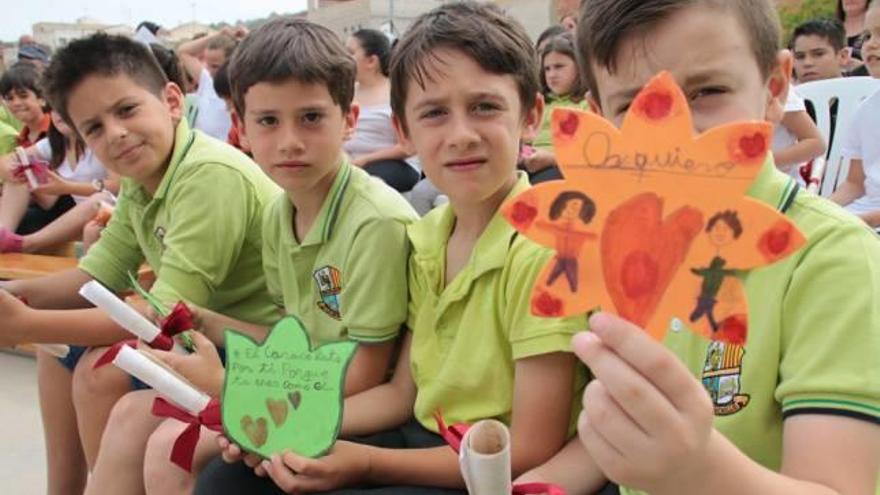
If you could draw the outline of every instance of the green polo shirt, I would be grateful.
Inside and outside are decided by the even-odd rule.
[[[0,123],[3,123],[13,128],[17,133],[22,129],[23,125],[20,121],[18,121],[12,113],[7,109],[5,105],[0,104]]]
[[[438,431],[432,413],[441,409],[448,424],[494,418],[510,425],[516,360],[556,352],[570,352],[570,341],[573,334],[586,328],[585,317],[541,318],[531,314],[531,294],[536,279],[554,253],[521,235],[497,212],[478,240],[467,263],[453,280],[444,287],[447,242],[455,222],[454,212],[448,204],[436,209],[408,229],[413,251],[410,260],[410,301],[407,325],[413,333],[411,348],[411,368],[417,391],[414,413],[419,422],[429,430]],[[512,197],[530,187],[523,173],[508,197]],[[576,393],[572,405],[572,432],[580,399]],[[585,378],[582,368],[576,386],[577,393],[584,387]]]
[[[312,343],[316,345],[348,338],[362,342],[384,342],[395,338],[406,319],[407,309],[407,263],[409,250],[405,226],[419,217],[403,197],[380,180],[353,166],[345,158],[323,203],[316,222],[300,244],[293,234],[294,207],[286,195],[279,196],[269,206],[264,218],[263,239],[263,265],[269,290],[276,303],[301,320],[311,336]]]
[[[688,330],[685,322],[674,320],[664,343],[677,354],[703,384],[712,399],[716,413],[714,426],[751,459],[773,471],[780,471],[783,451],[783,420],[796,414],[826,414],[852,417],[880,423],[880,251],[878,239],[861,221],[831,202],[801,191],[785,212],[807,237],[807,245],[793,255],[775,264],[741,275],[749,302],[749,336],[745,347],[707,341]],[[780,209],[791,195],[792,184],[788,176],[778,171],[769,159],[748,195]],[[623,488],[623,494],[638,493]]]
[[[5,155],[13,152],[17,145],[18,131],[14,128],[0,120],[0,155]]]
[[[112,219],[99,240],[80,262],[80,268],[112,290],[121,291],[128,286],[127,273],[136,271],[145,259],[158,278],[150,291],[167,305],[183,300],[241,320],[263,324],[275,323],[279,315],[268,294],[262,270],[261,251],[262,214],[267,205],[281,190],[244,154],[197,131],[192,131],[183,119],[176,129],[174,150],[164,176],[155,194],[151,196],[141,185],[125,177],[122,182],[122,191]]]

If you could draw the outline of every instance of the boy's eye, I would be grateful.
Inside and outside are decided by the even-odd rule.
[[[138,105],[126,105],[124,106],[119,108],[118,114],[121,116],[128,116],[132,114],[135,110],[137,106]]]
[[[257,124],[261,126],[270,127],[277,125],[278,121],[277,117],[271,116],[264,116],[257,119]]]
[[[322,114],[318,112],[310,112],[302,115],[302,120],[304,123],[313,125],[321,122],[323,118]]]
[[[694,92],[690,96],[690,100],[695,100],[702,97],[718,95],[725,93],[727,91],[723,88],[717,87],[708,87],[706,88],[702,88]]]
[[[486,102],[482,102],[478,103],[474,106],[474,112],[482,114],[490,114],[495,112],[501,108],[497,104]]]
[[[445,114],[444,110],[440,108],[432,108],[434,109],[429,109],[423,112],[419,117],[421,119],[430,119],[437,118]]]
[[[89,125],[85,130],[85,136],[91,136],[97,133],[100,129],[100,124]]]

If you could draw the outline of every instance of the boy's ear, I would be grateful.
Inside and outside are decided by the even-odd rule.
[[[790,86],[793,64],[793,59],[790,51],[786,49],[779,52],[777,56],[777,62],[775,66],[771,71],[768,81],[768,94],[765,108],[770,108],[772,100],[776,100],[778,104],[784,106],[787,99]]]
[[[851,50],[849,47],[845,47],[838,51],[837,55],[838,63],[841,69],[841,72],[843,72],[843,68],[847,66],[850,60],[851,56]]]
[[[526,110],[524,117],[524,126],[520,138],[525,141],[532,141],[537,135],[540,129],[545,108],[544,94],[536,93],[535,103],[532,108]]]
[[[344,140],[346,141],[352,138],[354,135],[358,120],[360,112],[360,106],[356,103],[352,102],[348,113],[344,115],[345,123]]]
[[[163,97],[173,119],[175,124],[183,118],[185,103],[185,98],[181,89],[174,82],[168,82],[163,89]]]
[[[408,136],[408,133],[403,123],[395,112],[392,116],[392,123],[398,138],[398,142],[410,153],[414,155],[416,152],[415,148]]]

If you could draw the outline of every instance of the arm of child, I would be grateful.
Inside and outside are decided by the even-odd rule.
[[[794,112],[786,112],[781,122],[798,141],[786,149],[774,152],[776,166],[787,171],[791,166],[807,162],[825,153],[826,145],[819,130],[806,111],[798,111]]]
[[[569,352],[555,352],[516,360],[515,371],[513,409],[511,423],[511,454],[512,472],[515,477],[547,461],[562,448],[565,442],[572,413],[573,392],[575,381],[575,357]]]
[[[780,473],[772,472],[749,459],[712,426],[713,413],[710,401],[701,385],[672,353],[634,325],[607,314],[596,314],[590,320],[592,332],[579,334],[574,340],[575,351],[596,376],[584,393],[584,408],[579,425],[580,438],[592,457],[609,478],[620,484],[657,494],[717,493],[873,494],[880,458],[880,426],[839,416],[808,416],[790,417],[785,423],[783,468]]]
[[[395,341],[375,343],[361,343],[358,347],[347,371],[344,388],[344,396],[348,397],[366,391],[383,383],[386,377],[391,357],[395,347]]]
[[[523,161],[525,168],[532,173],[540,171],[555,164],[556,160],[554,154],[550,151],[538,148],[536,148],[534,153]]]
[[[243,321],[200,307],[192,307],[190,308],[194,315],[195,319],[198,323],[198,330],[206,335],[209,340],[218,345],[222,345],[225,339],[224,335],[225,329],[229,328],[251,337],[258,342],[262,342],[269,330],[267,326]],[[279,319],[283,316],[279,314]]]
[[[863,166],[862,159],[852,159],[850,165],[849,171],[846,179],[830,197],[831,200],[843,206],[847,205],[865,194],[865,182],[866,178]]]
[[[345,400],[341,430],[341,434],[347,436],[367,435],[393,428],[405,423],[413,414],[413,406],[415,402],[416,390],[410,368],[410,349],[412,337],[411,332],[407,331],[402,339],[401,350],[392,379],[388,382],[355,395],[348,396]]]
[[[597,493],[606,484],[607,479],[586,450],[582,442],[577,438],[572,438],[561,451],[547,462],[528,472],[516,479],[515,484],[528,483],[552,483],[564,489],[568,495],[585,495]]]

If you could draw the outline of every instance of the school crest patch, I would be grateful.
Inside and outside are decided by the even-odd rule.
[[[328,265],[318,269],[313,273],[313,277],[316,283],[321,300],[317,302],[317,306],[323,311],[331,317],[337,320],[341,319],[339,299],[339,295],[342,289],[341,272],[336,268]]]
[[[734,414],[746,407],[750,399],[750,395],[741,393],[741,380],[742,362],[745,351],[742,345],[729,344],[719,341],[712,341],[708,348],[702,374],[702,383],[710,395],[716,416],[724,416]]]
[[[164,227],[160,226],[159,226],[155,228],[154,233],[155,238],[157,239],[161,247],[164,249],[165,245],[164,243],[164,239],[166,235],[166,231]]]

